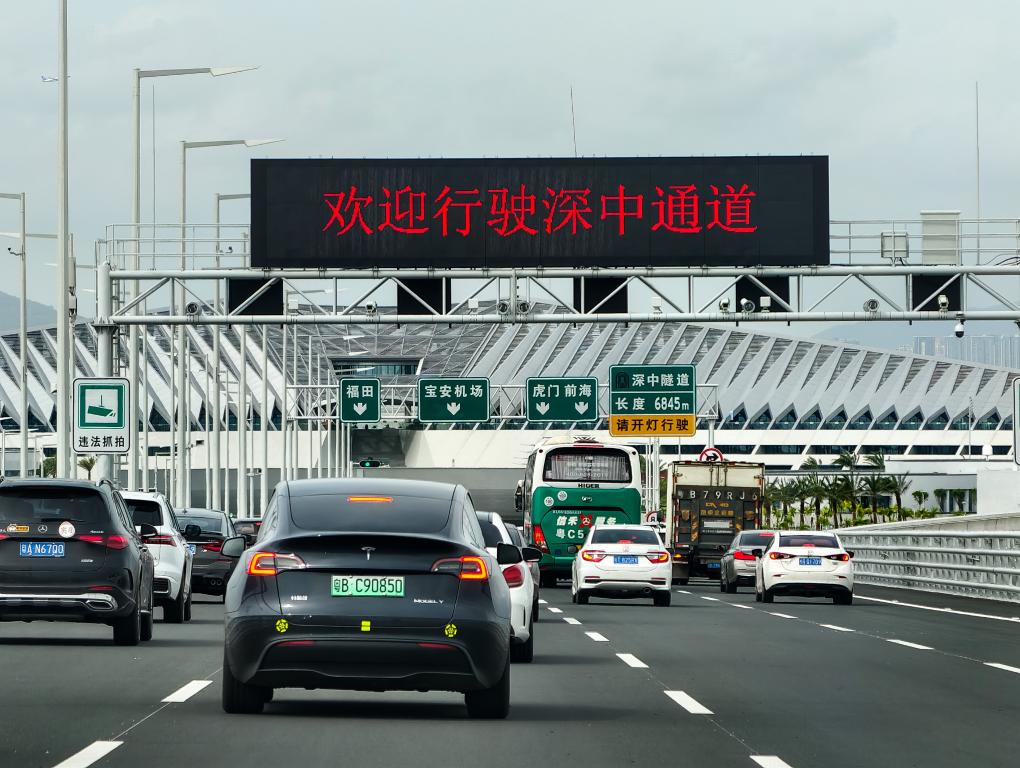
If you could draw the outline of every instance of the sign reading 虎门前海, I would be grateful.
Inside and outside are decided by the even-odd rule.
[[[418,420],[423,423],[487,422],[490,418],[489,397],[489,380],[485,378],[451,378],[438,377],[418,379]]]
[[[340,417],[342,423],[377,423],[381,420],[380,393],[380,382],[378,378],[346,377],[340,379]]]
[[[593,421],[599,418],[598,405],[598,380],[592,377],[582,378],[528,378],[526,384],[526,415],[529,422],[576,422]]]
[[[130,421],[129,382],[124,378],[79,378],[74,381],[73,394],[73,411],[74,415],[72,435],[73,448],[77,453],[98,454],[112,454],[125,453],[130,449],[131,429]]]
[[[696,371],[694,365],[616,365],[610,367],[609,413],[609,432],[615,436],[669,437],[692,436],[696,431]]]
[[[828,158],[823,156],[747,157],[484,159],[257,159],[252,161],[252,268],[534,267],[726,265],[730,266],[829,264]]]

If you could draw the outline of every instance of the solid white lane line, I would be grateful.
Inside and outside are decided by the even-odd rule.
[[[120,741],[95,741],[87,747],[58,764],[55,768],[86,768],[94,763],[120,746],[124,743]]]
[[[646,668],[649,666],[633,655],[625,653],[617,653],[616,656],[629,666],[633,668]]]
[[[212,684],[212,680],[193,680],[163,699],[162,702],[167,703],[180,703],[187,700],[206,687]]]
[[[600,633],[591,631],[585,632],[585,634],[592,640],[596,642],[608,642],[608,638],[607,638]]]
[[[855,594],[855,599],[867,600],[869,601],[942,613],[946,613],[970,617],[979,618],[1016,623],[1020,623],[1020,617],[1007,617],[964,611],[960,611],[949,608],[943,608],[907,603],[896,600],[884,599]]]
[[[763,768],[793,768],[787,763],[776,756],[751,756],[752,761],[753,761]]]
[[[551,613],[558,614],[562,613],[562,610],[556,607],[549,606],[547,608]]]
[[[705,714],[709,715],[713,714],[712,712],[683,691],[670,691],[668,690],[663,692],[676,703],[692,714]]]
[[[849,628],[843,627],[837,625],[825,624],[819,624],[819,626],[833,630],[843,632],[855,632],[855,630]]]
[[[582,623],[578,619],[571,617],[564,617],[563,620],[568,624],[575,625],[579,625]]]
[[[984,665],[994,668],[1014,673],[1020,674],[1020,668],[1015,667],[999,663],[987,662]]]
[[[797,619],[798,617],[782,613],[776,612],[769,612],[771,615],[782,618],[787,619]]]
[[[931,647],[910,642],[902,640],[894,639],[887,639],[888,642],[899,645],[919,650],[932,650]]]
[[[706,596],[702,596],[700,597],[704,600],[710,601],[721,602],[719,599],[712,597]]]
[[[544,599],[540,599],[539,598],[538,603],[543,605],[547,604],[547,601]]]

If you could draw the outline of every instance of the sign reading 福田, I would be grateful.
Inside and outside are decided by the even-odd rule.
[[[828,264],[828,158],[823,156],[777,157],[485,159],[391,160],[375,159],[265,159],[252,161],[252,266],[256,268],[546,267],[727,265],[731,266]]]

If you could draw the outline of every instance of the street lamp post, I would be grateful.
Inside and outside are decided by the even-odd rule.
[[[210,67],[146,70],[136,68],[133,72],[133,185],[132,207],[133,243],[131,258],[132,269],[138,270],[140,266],[139,230],[140,220],[140,89],[141,79],[199,74],[208,74],[215,77],[255,70],[257,66],[236,67]],[[128,357],[130,400],[133,405],[133,430],[139,411],[138,329],[133,325],[129,331],[129,353]],[[137,441],[133,439],[129,453],[127,482],[130,490],[138,488],[139,452]],[[132,281],[130,299],[138,295],[138,281]],[[142,417],[147,420],[148,414],[141,411]]]

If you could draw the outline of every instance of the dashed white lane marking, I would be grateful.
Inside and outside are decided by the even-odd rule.
[[[727,604],[733,607],[744,609],[753,610],[755,609],[751,606],[738,603],[727,603]]]
[[[897,600],[884,599],[855,594],[855,599],[865,600],[898,606],[951,614],[976,618],[980,618],[1015,623],[1020,623],[1020,617],[1006,617],[966,611],[960,611],[949,608],[943,608],[902,602]]]
[[[721,602],[719,599],[712,597],[706,596],[702,596],[700,597],[704,600],[710,601]]]
[[[124,743],[120,741],[96,741],[85,748],[58,764],[55,768],[86,768],[102,758]]]
[[[998,669],[1014,673],[1020,674],[1020,668],[1015,667],[999,663],[989,662],[983,663],[987,666]]]
[[[787,763],[776,756],[751,756],[751,759],[762,768],[793,768]]]
[[[578,619],[571,617],[564,617],[563,620],[568,624],[575,625],[579,625],[582,623]]]
[[[212,680],[193,680],[163,699],[162,702],[167,703],[180,703],[186,701],[194,695],[208,686],[212,684]]]
[[[556,607],[551,606],[547,608],[551,613],[558,614],[562,613],[562,610]]]
[[[618,653],[616,654],[624,663],[633,668],[646,668],[649,666],[633,655],[625,653]]]
[[[676,703],[692,714],[704,714],[709,715],[713,714],[712,712],[683,691],[672,691],[668,690],[663,692]]]
[[[933,650],[931,647],[906,641],[902,640],[894,639],[887,639],[888,642],[906,647],[915,649],[920,650]]]
[[[608,638],[607,638],[600,633],[591,631],[585,632],[585,634],[592,640],[596,642],[608,642]]]
[[[540,599],[539,598],[538,603],[543,605],[547,604],[547,601],[544,599]]]
[[[837,625],[825,624],[819,624],[819,626],[830,629],[835,631],[846,632],[855,632],[855,630],[849,628],[843,627]]]
[[[676,590],[677,593],[683,594],[687,594],[687,595],[691,594],[691,592],[686,590]]]
[[[776,612],[769,612],[771,615],[782,618],[787,619],[797,619],[798,617],[782,613]]]

